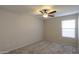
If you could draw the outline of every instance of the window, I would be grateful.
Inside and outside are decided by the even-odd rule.
[[[74,19],[72,20],[63,20],[62,23],[62,37],[63,37],[75,38],[75,20]]]

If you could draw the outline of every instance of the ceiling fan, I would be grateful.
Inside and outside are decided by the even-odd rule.
[[[53,11],[49,12],[49,9],[43,9],[40,11],[43,16],[44,18],[45,16],[45,18],[49,16],[50,17],[54,17],[54,13],[56,13],[56,11]]]

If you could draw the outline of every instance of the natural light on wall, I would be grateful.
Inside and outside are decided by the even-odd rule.
[[[70,19],[72,20],[64,20],[60,23],[62,23],[62,37],[75,38],[75,19]]]

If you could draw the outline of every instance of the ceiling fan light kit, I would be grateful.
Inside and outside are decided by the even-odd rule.
[[[48,16],[48,14],[44,14],[43,17],[47,18]]]

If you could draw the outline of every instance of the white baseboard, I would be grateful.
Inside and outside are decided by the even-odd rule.
[[[8,53],[10,51],[0,51],[0,54]]]

